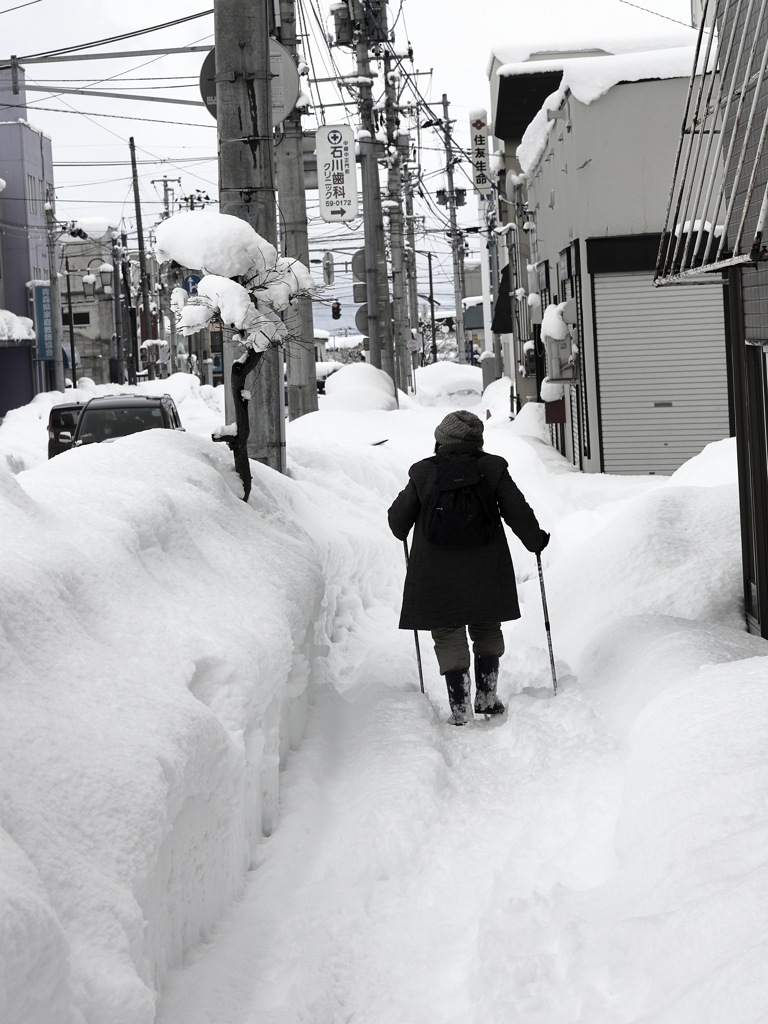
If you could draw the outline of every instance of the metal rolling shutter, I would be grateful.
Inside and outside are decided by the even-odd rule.
[[[573,387],[568,387],[570,406],[571,441],[572,445],[572,462],[577,468],[581,468],[581,451],[579,426],[580,422],[580,413],[577,388]]]
[[[650,273],[595,274],[594,279],[595,313],[604,471],[621,474],[672,473],[685,461],[700,452],[706,444],[729,436],[723,293],[722,283],[683,287],[653,288]]]

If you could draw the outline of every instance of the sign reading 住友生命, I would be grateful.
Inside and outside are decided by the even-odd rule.
[[[351,221],[358,216],[358,203],[355,155],[355,134],[349,125],[323,125],[316,130],[316,150],[320,215],[325,222]]]
[[[470,115],[471,160],[474,190],[477,195],[487,195],[492,193],[492,186],[489,173],[488,154],[488,127],[487,114],[485,110],[472,110]]]
[[[38,349],[38,358],[42,360],[50,360],[55,358],[53,320],[52,316],[51,293],[51,285],[34,285],[34,303],[35,325]]]

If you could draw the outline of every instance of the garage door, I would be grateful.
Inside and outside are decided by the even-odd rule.
[[[723,285],[718,283],[685,287],[653,288],[650,273],[596,274],[594,278],[595,314],[604,471],[622,474],[670,474],[709,443],[729,436],[729,426],[723,300]]]

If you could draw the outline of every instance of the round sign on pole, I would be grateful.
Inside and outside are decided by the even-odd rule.
[[[275,76],[272,80],[272,114],[273,126],[279,125],[293,110],[300,93],[300,80],[296,64],[288,49],[276,40],[270,38],[270,70]],[[202,98],[207,109],[215,119],[216,115],[215,49],[211,49],[204,61],[201,69],[199,85]]]
[[[362,334],[366,334],[368,330],[368,316],[367,303],[365,303],[359,307],[355,315],[355,324],[358,330]]]

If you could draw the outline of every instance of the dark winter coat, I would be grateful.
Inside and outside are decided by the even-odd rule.
[[[399,540],[406,539],[411,528],[415,526],[404,590],[400,628],[429,630],[444,627],[511,620],[520,617],[514,570],[504,530],[500,523],[489,542],[481,546],[462,548],[436,546],[425,538],[421,518],[422,506],[436,485],[437,467],[435,458],[427,458],[413,465],[409,471],[409,483],[395,500],[388,513],[390,529]],[[502,518],[530,551],[540,551],[545,537],[532,510],[510,476],[505,459],[484,452],[470,444],[441,445],[437,453],[453,459],[470,456],[477,459],[479,472],[491,486]]]

